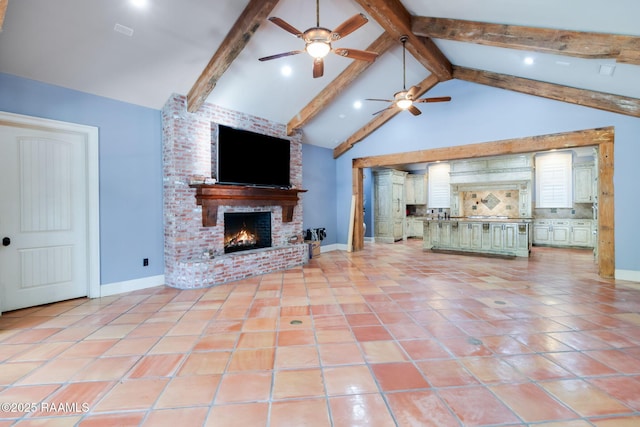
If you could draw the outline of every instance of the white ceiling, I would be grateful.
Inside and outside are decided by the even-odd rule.
[[[0,72],[11,74],[160,110],[172,93],[186,95],[249,0],[148,0],[148,6],[142,10],[132,7],[129,0],[9,0],[3,30],[0,34]],[[333,55],[326,58],[324,77],[313,80],[311,59],[305,54],[260,63],[257,58],[302,48],[303,42],[266,20],[217,84],[207,102],[286,124],[317,94],[353,60]],[[411,15],[461,19],[507,24],[640,36],[640,0],[530,0],[526,2],[509,0],[401,0]],[[619,64],[607,59],[591,60],[528,52],[443,40],[434,40],[452,64],[640,99],[640,66]],[[402,48],[399,44],[383,55],[328,107],[303,128],[304,142],[330,148],[337,146],[372,118],[372,113],[387,106],[383,102],[362,101],[361,109],[354,109],[354,102],[366,98],[390,98],[403,87]],[[281,0],[271,13],[303,31],[316,24],[315,0]],[[362,10],[354,0],[320,0],[320,25],[332,29]],[[333,45],[365,50],[382,32],[382,28],[371,18],[367,24]],[[407,52],[407,87],[416,84],[430,74]],[[431,108],[442,108],[442,104],[419,104],[423,114],[412,119],[424,120]],[[599,74],[600,65],[615,64],[613,76]],[[113,30],[117,24],[133,29],[131,37]],[[293,71],[288,78],[281,74],[281,68],[288,65]],[[533,65],[524,65],[525,56],[533,57]]]

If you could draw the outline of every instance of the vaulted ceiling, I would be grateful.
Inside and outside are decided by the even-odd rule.
[[[160,108],[172,93],[187,94],[189,111],[196,111],[205,101],[288,125],[287,132],[303,131],[303,142],[333,149],[337,158],[382,125],[392,126],[395,114],[410,114],[394,108],[373,115],[388,105],[367,98],[392,99],[395,92],[414,85],[420,86],[419,96],[443,96],[437,85],[454,78],[640,118],[640,3],[636,0],[535,0],[524,2],[501,0],[320,0],[318,9],[315,0],[147,0],[147,6],[135,8],[129,0],[0,0],[0,72],[11,74],[153,108]],[[376,51],[379,55],[373,63],[330,54],[324,60],[324,76],[312,77],[313,60],[304,53],[262,62],[257,58],[303,49],[304,42],[266,19],[275,15],[301,31],[316,26],[316,12],[321,26],[333,30],[355,14],[363,13],[369,22],[331,45],[336,48]],[[455,115],[456,98],[447,103],[421,103],[415,120],[428,120],[430,108],[447,108]],[[407,36],[406,72],[403,68],[401,36]]]

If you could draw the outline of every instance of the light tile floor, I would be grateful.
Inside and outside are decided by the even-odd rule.
[[[202,290],[181,291],[162,287],[94,300],[81,299],[2,314],[0,318],[0,426],[271,426],[510,426],[623,427],[640,425],[640,285],[599,278],[591,251],[535,248],[531,258],[511,260],[422,252],[420,239],[388,245],[368,243],[363,253],[327,252],[303,267]]]

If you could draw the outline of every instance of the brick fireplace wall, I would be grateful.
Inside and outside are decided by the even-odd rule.
[[[285,125],[205,103],[196,113],[188,113],[186,106],[186,96],[174,95],[167,102],[162,111],[163,130],[164,220],[165,283],[169,286],[185,289],[211,286],[256,275],[282,270],[304,264],[308,259],[308,246],[302,243],[294,244],[289,243],[289,237],[302,234],[302,202],[297,203],[292,222],[282,223],[282,209],[278,206],[252,207],[236,206],[219,206],[217,226],[203,228],[201,207],[196,205],[195,190],[188,185],[194,177],[211,177],[212,166],[215,171],[215,143],[216,139],[215,124],[222,124],[272,136],[287,138]],[[224,212],[253,212],[270,211],[272,215],[272,247],[268,248],[229,254],[224,254]],[[291,139],[291,184],[293,188],[302,188],[302,159],[301,134],[296,134]]]

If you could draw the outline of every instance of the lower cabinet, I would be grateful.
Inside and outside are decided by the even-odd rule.
[[[552,220],[551,240],[551,244],[561,246],[567,246],[571,244],[571,238],[570,236],[571,232],[570,228],[571,228],[569,220]]]
[[[594,221],[582,219],[578,220],[573,219],[561,220],[553,220],[546,219],[542,220],[534,220],[533,225],[533,244],[543,246],[566,247],[577,247],[594,248],[593,228]]]
[[[551,240],[551,220],[534,220],[533,225],[533,244],[550,244]]]
[[[415,219],[407,216],[406,225],[406,229],[407,237],[417,237],[422,238],[424,233],[423,229],[424,225],[424,221],[419,219]]]
[[[466,249],[482,249],[482,228],[483,228],[481,223],[475,223],[459,222],[458,225],[459,247]]]
[[[490,245],[492,250],[503,251],[501,250],[514,251],[518,248],[517,241],[517,224],[490,224],[490,231],[491,236]]]
[[[576,246],[593,247],[595,246],[593,229],[594,225],[592,220],[574,220],[572,226],[572,244]]]

